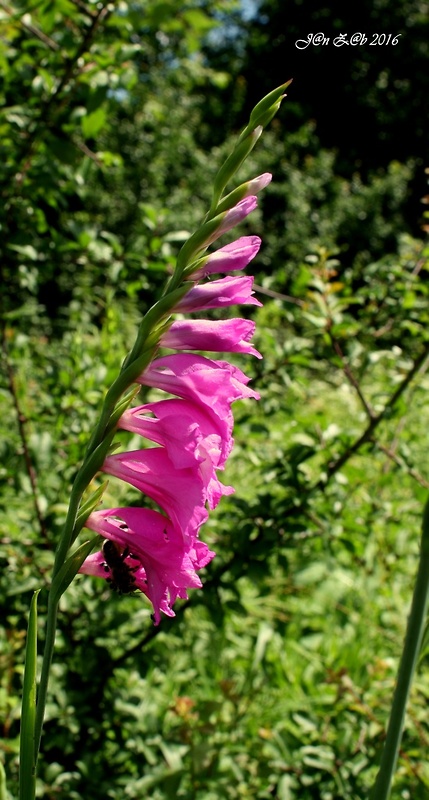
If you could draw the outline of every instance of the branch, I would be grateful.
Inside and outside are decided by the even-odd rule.
[[[387,412],[394,407],[414,377],[423,365],[429,354],[429,342],[426,342],[424,348],[418,357],[415,359],[411,368],[394,393],[393,393],[380,413],[371,419],[367,427],[361,435],[337,460],[330,463],[327,467],[327,476],[316,484],[310,491],[314,491],[319,488],[326,485],[332,476],[348,461],[350,457],[360,449],[362,445],[371,440],[376,429],[386,416]]]
[[[355,377],[346,361],[339,343],[330,331],[328,336],[330,337],[332,346],[336,354],[340,359],[344,373],[357,394],[366,413],[370,420],[375,419],[376,415],[373,409],[369,404],[364,396],[357,379]]]
[[[406,472],[422,486],[427,489],[429,489],[429,482],[415,469],[409,466],[404,459],[400,457],[390,448],[385,446],[377,440],[374,440],[375,446],[383,452],[390,459]]]
[[[307,304],[303,300],[266,288],[258,284],[254,283],[253,285],[253,289],[258,292],[272,298],[304,307]]]
[[[29,449],[25,426],[27,421],[25,416],[21,409],[15,382],[14,372],[11,364],[9,358],[6,335],[6,330],[3,328],[2,337],[2,350],[8,383],[8,388],[11,395],[16,414],[19,434],[21,441],[25,465],[30,482],[35,512],[42,538],[46,541],[47,533],[44,520],[41,511],[38,499],[37,477],[32,462]]]
[[[98,28],[105,19],[112,12],[113,6],[111,2],[105,6],[101,6],[97,13],[91,17],[91,21],[81,42],[73,57],[69,59],[66,63],[64,71],[55,89],[46,102],[42,105],[40,113],[34,128],[26,140],[20,156],[17,160],[17,166],[15,180],[20,183],[30,166],[35,144],[49,121],[52,109],[55,105],[64,90],[74,76],[76,71],[79,60],[90,48]]]
[[[25,17],[30,15],[25,14],[21,17],[17,17],[14,11],[5,3],[0,0],[0,6],[9,16],[17,21],[24,29],[28,31],[42,42],[53,51],[58,51],[61,47],[52,39],[41,30],[32,24],[26,21]]]

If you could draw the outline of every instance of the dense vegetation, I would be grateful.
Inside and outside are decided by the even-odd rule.
[[[341,3],[315,3],[310,24],[306,3],[267,0],[251,19],[228,0],[102,4],[75,0],[18,1],[0,5],[2,100],[0,105],[2,373],[0,379],[1,516],[0,633],[0,760],[6,764],[10,797],[16,797],[20,691],[28,605],[34,588],[46,587],[72,481],[103,397],[131,343],[139,316],[152,303],[173,267],[179,245],[206,212],[212,179],[254,102],[285,79],[295,77],[286,102],[241,171],[242,180],[270,170],[275,178],[240,233],[259,233],[265,242],[255,266],[263,307],[255,315],[263,362],[245,366],[263,399],[240,404],[235,432],[236,447],[224,481],[235,485],[236,495],[224,499],[206,529],[205,540],[219,553],[204,575],[205,588],[177,607],[177,617],[153,628],[149,608],[140,597],[119,597],[95,579],[79,576],[64,596],[39,776],[41,798],[146,798],[356,800],[367,796],[382,745],[417,562],[420,521],[429,483],[427,460],[429,323],[428,286],[429,253],[420,198],[425,193],[424,168],[429,165],[424,112],[428,90],[429,3],[403,0],[393,8],[384,1],[359,3],[359,15]],[[423,800],[429,793],[428,660],[424,649],[412,695],[393,798]],[[295,41],[319,29],[329,36],[358,31],[402,33],[397,46],[294,48]],[[136,503],[135,494],[111,479],[106,503]],[[42,642],[45,595],[40,595]]]

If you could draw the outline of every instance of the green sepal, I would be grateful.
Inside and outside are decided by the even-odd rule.
[[[20,767],[19,800],[34,800],[35,796],[36,782],[35,736],[36,698],[37,654],[37,598],[40,590],[37,590],[33,595],[30,607],[27,636],[23,686],[20,743]]]
[[[216,210],[219,213],[223,213],[236,205],[243,199],[257,193],[251,190],[251,186],[255,183],[255,178],[238,186],[221,200]]]
[[[173,312],[175,307],[186,293],[186,289],[182,286],[172,286],[171,281],[165,294],[153,305],[144,318],[144,322],[151,328],[155,323]]]
[[[96,508],[99,504],[104,493],[107,488],[109,482],[106,480],[101,486],[96,489],[84,503],[80,507],[76,520],[73,537],[73,542],[84,525],[88,517]]]
[[[52,582],[51,593],[52,603],[57,604],[60,598],[64,593],[78,572],[85,559],[99,542],[100,538],[98,535],[85,542],[76,549],[67,559],[60,569]]]
[[[283,95],[280,100],[275,103],[271,106],[265,111],[259,115],[258,120],[258,124],[257,128],[263,130],[271,121],[279,109],[283,98]]]
[[[103,440],[85,460],[75,480],[74,490],[80,493],[80,495],[84,493],[93,478],[101,469],[107,456],[110,454],[112,442],[115,434],[115,427],[109,431],[105,432]]]
[[[256,126],[243,138],[241,136],[233,151],[222,166],[215,178],[213,189],[213,197],[211,207],[206,219],[209,219],[215,213],[219,213],[217,208],[219,200],[226,186],[255,146],[262,132],[262,127]]]
[[[110,418],[109,425],[109,429],[116,428],[118,423],[120,419],[124,413],[128,408],[140,390],[140,386],[133,386],[120,400],[116,406]]]
[[[220,203],[220,199],[226,186],[254,147],[261,134],[263,129],[271,120],[276,113],[285,95],[285,91],[292,81],[289,80],[265,96],[252,110],[248,124],[242,132],[233,151],[222,166],[215,178],[212,201],[210,209],[201,228],[192,235],[183,246],[178,255],[176,271],[174,279],[180,279],[185,268],[189,266],[190,262],[203,253],[210,240],[207,243],[207,235],[216,230],[217,225],[211,228],[206,227],[216,221],[219,216],[247,195],[240,193],[241,186],[233,191]]]
[[[248,196],[249,196],[246,188],[248,184],[244,183],[232,191],[222,199],[217,207],[216,211],[219,213],[226,211],[233,207],[243,199]]]
[[[178,285],[181,277],[178,260],[175,271],[169,282],[165,293],[149,310],[145,315],[140,326],[136,340],[131,352],[125,360],[119,380],[125,375],[133,374],[134,363],[140,362],[134,371],[136,378],[153,358],[153,351],[156,347],[159,336],[155,325],[170,315],[188,289]],[[125,386],[124,391],[134,381],[129,379],[129,383]]]
[[[212,203],[206,219],[210,219],[213,214],[217,214],[226,208],[219,201],[226,186],[256,144],[263,130],[269,123],[277,112],[285,95],[285,89],[290,85],[291,80],[275,89],[263,98],[254,108],[251,113],[248,124],[242,132],[233,151],[219,170],[214,182]]]
[[[213,217],[202,225],[184,244],[179,253],[177,261],[177,267],[183,274],[183,270],[196,255],[204,251],[214,239],[214,235],[221,225],[224,214]]]

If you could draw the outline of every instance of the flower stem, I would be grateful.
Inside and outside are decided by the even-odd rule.
[[[115,426],[108,426],[116,404],[144,367],[143,361],[150,361],[151,350],[139,360],[139,351],[144,350],[144,342],[147,335],[147,317],[158,319],[164,315],[183,293],[182,290],[172,294],[168,299],[158,303],[144,319],[132,352],[134,359],[123,368],[106,395],[99,421],[89,444],[84,462],[76,476],[71,494],[67,517],[57,548],[53,573],[53,581],[59,573],[66,559],[73,540],[76,519],[83,493],[103,463],[114,434]],[[49,593],[46,626],[46,634],[42,666],[37,696],[37,704],[34,731],[34,763],[36,764],[40,747],[50,670],[55,644],[58,609],[61,593],[56,590],[54,594],[51,587]]]
[[[48,685],[56,635],[56,627],[59,599],[54,603],[50,602],[51,596],[48,602],[48,610],[46,624],[46,633],[42,666],[37,696],[36,717],[34,731],[34,763],[36,767],[39,753],[46,703]]]
[[[426,504],[423,517],[420,558],[410,613],[392,706],[389,723],[378,774],[371,795],[371,800],[387,800],[390,796],[391,784],[396,766],[403,729],[406,707],[423,637],[424,627],[428,609],[429,593],[429,499]]]
[[[19,800],[34,800],[36,789],[35,759],[34,742],[36,697],[37,651],[37,600],[39,589],[33,595],[30,609],[27,636],[23,690],[20,742],[19,791]]]

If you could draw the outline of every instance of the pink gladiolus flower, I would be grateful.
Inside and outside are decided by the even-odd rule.
[[[250,379],[237,367],[227,362],[212,360],[202,356],[184,353],[165,356],[153,361],[139,378],[138,382],[144,385],[157,388],[181,398],[191,400],[197,405],[202,404],[210,414],[215,414],[220,419],[232,424],[231,403],[237,400],[247,398],[259,399],[259,394],[246,386]]]
[[[250,214],[258,205],[257,197],[253,195],[245,197],[234,206],[225,212],[221,223],[210,239],[207,244],[214,241],[222,235],[230,230],[238,224]]]
[[[254,278],[245,276],[229,276],[224,278],[201,285],[192,288],[175,307],[175,312],[186,313],[239,304],[243,304],[263,306],[256,298],[252,297],[252,287]]]
[[[175,354],[154,360],[139,378],[139,382],[145,385],[159,388],[182,399],[186,404],[181,413],[192,413],[192,417],[198,424],[198,428],[191,431],[194,443],[202,435],[194,452],[193,443],[189,445],[190,435],[185,439],[186,447],[185,455],[173,432],[168,438],[165,430],[163,442],[173,463],[178,464],[181,458],[184,466],[191,464],[190,457],[193,451],[197,457],[204,452],[208,454],[215,468],[222,470],[233,446],[232,431],[233,427],[232,402],[247,397],[258,399],[259,395],[247,386],[249,379],[236,367],[226,362],[213,361],[204,357],[190,354]],[[161,415],[165,418],[165,411],[170,409],[173,413],[179,409],[171,399],[147,406],[157,415]],[[132,409],[121,417],[125,422],[124,427],[144,435],[142,429],[137,430],[137,413]],[[161,438],[147,437],[161,444]],[[174,420],[170,419],[170,430],[174,426]],[[133,414],[133,426],[128,422]],[[153,422],[148,424],[154,427]]]
[[[264,173],[247,182],[247,191],[249,195],[256,195],[270,183],[272,179],[272,173]]]
[[[157,504],[160,511],[142,508],[119,508],[91,513],[85,525],[107,539],[102,549],[85,559],[80,572],[106,578],[113,588],[123,593],[141,590],[153,604],[155,624],[159,624],[161,613],[174,617],[173,604],[177,598],[187,598],[187,589],[202,586],[196,571],[207,565],[215,555],[199,537],[200,528],[223,495],[231,494],[234,490],[220,482],[216,473],[223,469],[233,446],[233,417],[231,407],[235,400],[251,397],[258,400],[259,394],[248,387],[249,378],[238,368],[222,360],[213,360],[197,354],[180,352],[184,350],[202,350],[260,355],[251,343],[256,323],[240,318],[223,320],[175,320],[159,339],[159,345],[179,352],[155,359],[135,381],[168,393],[174,397],[127,409],[117,423],[119,428],[136,433],[158,446],[129,452],[115,453],[105,459],[102,470],[132,485]],[[186,267],[184,275],[195,283],[207,275],[227,273],[226,277],[201,285],[193,285],[170,313],[188,313],[240,304],[261,305],[252,293],[253,277],[227,275],[244,269],[259,251],[261,240],[256,236],[246,236],[200,259],[195,270]],[[246,217],[257,205],[256,193],[270,182],[271,175],[266,173],[248,182],[235,196],[246,190],[246,195],[235,206],[217,216],[215,224],[222,220],[205,247]],[[233,201],[228,195],[224,200],[224,206]]]
[[[175,468],[192,467],[197,462],[204,460],[204,456],[198,456],[198,447],[203,437],[195,417],[195,407],[182,400],[166,400],[127,409],[119,420],[118,427],[138,434],[164,447]]]
[[[200,470],[205,479],[208,508],[213,510],[218,504],[222,496],[234,494],[234,490],[232,486],[227,486],[221,483],[217,477],[209,453],[206,458],[200,465]]]
[[[202,542],[191,542],[187,547],[169,519],[157,512],[149,509],[131,508],[117,508],[95,512],[87,519],[86,526],[119,545],[123,560],[120,569],[121,574],[125,571],[125,580],[128,580],[130,590],[138,589],[146,595],[153,605],[155,625],[159,624],[161,611],[168,616],[174,616],[173,605],[178,597],[187,598],[187,588],[201,588],[201,582],[195,570],[206,566],[215,554]],[[105,554],[101,551],[88,556],[81,568],[80,572],[115,581],[115,571],[106,562]]]
[[[245,236],[221,248],[200,260],[198,268],[192,272],[192,279],[198,279],[206,277],[214,273],[227,273],[244,269],[259,251],[261,244],[261,239],[257,236]]]
[[[176,469],[163,447],[152,449],[146,449],[110,455],[105,460],[102,470],[130,484],[154,500],[165,512],[181,533],[185,541],[189,541],[198,534],[198,530],[208,516],[205,506],[207,495],[205,482],[197,463],[191,467]]]
[[[119,422],[119,427],[136,433],[164,447],[174,466],[179,469],[201,463],[209,456],[214,468],[223,468],[233,444],[231,433],[232,429],[232,421],[228,419],[228,423],[214,414],[210,414],[204,406],[182,399],[167,399],[129,409],[123,414]]]
[[[160,344],[165,347],[178,350],[204,350],[220,352],[240,352],[255,355],[258,359],[263,357],[249,342],[255,330],[255,323],[249,320],[238,318],[224,320],[181,320],[174,322],[160,340]]]

